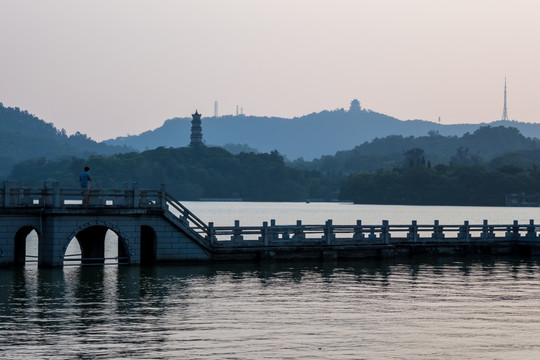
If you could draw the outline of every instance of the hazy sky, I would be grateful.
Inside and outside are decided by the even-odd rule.
[[[215,100],[219,101],[219,115],[235,113],[236,105],[242,106],[246,115],[294,117],[327,109],[348,108],[351,99],[358,98],[363,107],[403,119],[422,119],[436,121],[440,115],[442,123],[479,123],[500,119],[502,114],[504,78],[508,79],[508,114],[511,119],[527,122],[540,122],[538,111],[540,78],[540,0],[304,0],[221,0],[165,1],[108,0],[104,1],[0,0],[0,100],[4,105],[24,109],[70,134],[80,131],[97,140],[138,133],[158,127],[168,118],[189,116],[196,109],[205,116],[213,116]]]

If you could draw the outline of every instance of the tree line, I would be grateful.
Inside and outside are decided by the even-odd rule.
[[[426,160],[422,149],[416,148],[403,153],[406,160],[402,166],[386,170],[381,169],[375,172],[359,172],[349,176],[340,188],[340,200],[352,200],[356,203],[381,204],[437,205],[505,206],[507,195],[518,193],[540,193],[540,150],[529,150],[506,153],[488,162],[482,162],[465,149],[460,149],[448,164],[440,164],[433,166]]]
[[[356,147],[352,150],[340,151],[333,155],[326,155],[312,161],[306,161],[299,159],[291,162],[291,166],[304,169],[316,170],[332,174],[352,174],[358,172],[374,172],[380,169],[392,169],[396,167],[401,167],[406,160],[406,152],[412,149],[418,148],[423,150],[426,158],[432,165],[447,164],[461,157],[473,158],[480,162],[487,162],[505,153],[516,151],[540,149],[540,139],[525,137],[515,128],[510,128],[502,126],[484,126],[471,133],[466,133],[462,136],[442,136],[436,131],[429,131],[428,135],[419,137],[395,135],[374,139]]]
[[[44,180],[59,181],[64,187],[78,187],[78,174],[88,164],[97,183],[103,188],[122,188],[125,183],[138,183],[140,188],[158,188],[162,183],[176,197],[182,200],[217,199],[239,199],[257,201],[293,201],[341,199],[360,203],[383,204],[468,205],[503,206],[507,195],[514,193],[540,193],[540,150],[535,139],[526,138],[512,129],[489,128],[462,136],[470,143],[470,137],[487,148],[487,134],[491,133],[500,144],[499,149],[515,149],[501,153],[481,151],[462,146],[468,142],[459,142],[460,138],[430,139],[435,142],[458,145],[445,153],[447,161],[443,163],[433,158],[433,146],[429,152],[420,147],[400,145],[386,155],[393,166],[385,167],[376,162],[381,153],[353,150],[346,162],[341,156],[325,157],[325,163],[333,166],[332,171],[320,167],[318,162],[291,163],[275,150],[269,153],[242,152],[234,154],[219,147],[200,146],[177,148],[165,148],[111,155],[94,155],[86,158],[77,156],[65,157],[55,160],[43,158],[27,160],[14,165],[8,179],[29,186],[41,186]],[[385,149],[380,143],[399,144],[395,136],[376,140],[361,146],[365,150],[371,146]],[[372,163],[372,170],[355,170],[359,159],[353,154],[359,154]],[[411,145],[423,144],[412,140],[404,143]],[[431,138],[445,138],[432,133]]]
[[[78,187],[78,175],[85,166],[89,166],[95,182],[105,188],[121,188],[126,184],[137,183],[140,188],[157,188],[164,183],[168,191],[181,200],[195,200],[212,198],[227,199],[231,198],[255,201],[304,201],[310,199],[330,200],[337,197],[340,182],[316,171],[295,169],[286,165],[283,157],[276,151],[261,154],[249,153],[242,153],[235,155],[219,147],[208,147],[203,145],[178,148],[159,148],[138,153],[134,152],[109,156],[91,156],[87,159],[75,157],[67,157],[57,160],[35,159],[15,164],[9,179],[33,186],[40,186],[44,180],[57,181],[64,187]]]

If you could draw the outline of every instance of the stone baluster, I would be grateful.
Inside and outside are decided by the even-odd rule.
[[[489,237],[489,231],[488,220],[484,219],[483,221],[482,230],[481,238],[485,240],[487,240]]]
[[[533,219],[531,219],[529,220],[529,224],[527,227],[527,231],[526,238],[529,240],[535,240],[536,238],[536,230]]]
[[[4,201],[3,205],[5,208],[9,207],[10,203],[9,195],[10,193],[10,184],[8,181],[4,181],[3,184],[3,193]]]
[[[301,220],[297,220],[296,226],[294,230],[293,240],[303,240],[305,239],[305,235],[303,229],[302,222]]]
[[[464,225],[460,226],[459,236],[458,236],[459,238],[468,242],[470,240],[469,225],[469,221],[464,221]]]
[[[59,208],[61,205],[60,190],[59,183],[58,181],[54,181],[52,185],[52,206],[55,208]]]
[[[443,227],[439,225],[439,220],[434,220],[434,224],[432,236],[434,240],[443,239],[445,238],[445,236],[443,232]]]
[[[418,228],[417,221],[415,220],[413,220],[411,225],[409,228],[409,232],[407,236],[408,240],[412,240],[413,243],[417,242],[418,238]]]
[[[138,187],[138,183],[133,183],[132,186],[133,196],[132,201],[133,199],[133,208],[139,208],[140,194]]]
[[[208,225],[208,230],[207,237],[211,245],[215,244],[215,243],[217,240],[215,235],[214,222],[209,222]]]
[[[239,220],[235,220],[235,226],[234,224],[233,234],[231,240],[234,242],[239,242],[243,241],[242,229],[240,227],[240,222]]]
[[[324,231],[324,237],[327,245],[333,244],[332,243],[335,238],[335,235],[333,231],[333,221],[330,219],[328,219],[325,224]]]
[[[362,240],[364,237],[362,225],[362,221],[361,220],[357,220],[356,222],[356,226],[354,227],[354,231],[353,240]]]
[[[276,230],[275,228],[276,224],[276,220],[275,219],[271,219],[270,224],[269,235],[270,241],[274,241],[279,239],[279,235]]]
[[[269,235],[268,223],[269,222],[265,221],[263,222],[263,226],[261,230],[261,238],[263,242],[264,246],[267,246],[269,243],[268,239]]]
[[[160,204],[156,204],[162,209],[167,210],[166,197],[166,193],[165,184],[161,184],[160,186],[159,203]]]
[[[381,234],[380,234],[382,242],[383,240],[385,244],[389,244],[390,237],[389,228],[389,224],[388,220],[383,220],[381,230]]]

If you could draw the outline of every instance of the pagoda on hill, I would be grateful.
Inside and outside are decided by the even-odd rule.
[[[191,125],[192,123],[191,132],[191,138],[190,136],[191,141],[190,144],[191,146],[196,145],[201,145],[203,144],[202,139],[202,127],[201,114],[199,114],[196,109],[195,114],[192,114],[192,118]]]

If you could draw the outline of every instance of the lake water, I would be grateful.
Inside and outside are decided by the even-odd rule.
[[[40,269],[29,263],[23,270],[0,269],[0,359],[303,359],[538,359],[540,353],[540,258],[491,257],[469,258],[424,259],[374,260],[275,263],[265,264],[221,264],[194,266],[119,267],[112,265],[96,267],[67,267],[63,269]],[[384,219],[393,224],[408,224],[412,220],[431,224],[436,218],[443,223],[480,223],[484,219],[497,223],[540,221],[540,209],[530,208],[433,207],[411,206],[366,206],[332,203],[185,203],[186,206],[204,221],[214,221],[216,225],[230,225],[238,218],[243,225],[257,225],[274,218],[278,224],[294,224],[298,219],[307,224],[319,224],[330,218],[337,224],[350,224],[360,219],[366,224],[380,224]]]

